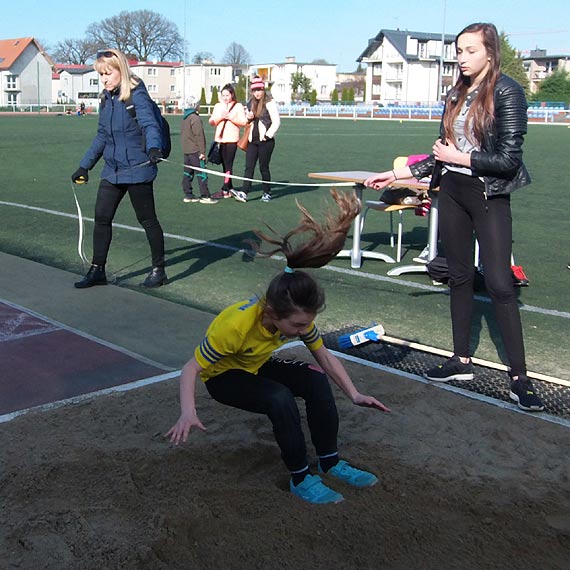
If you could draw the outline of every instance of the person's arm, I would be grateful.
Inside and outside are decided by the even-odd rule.
[[[244,108],[241,103],[236,103],[236,104],[229,114],[230,121],[239,127],[244,127],[248,122]]]
[[[170,441],[178,445],[181,441],[186,443],[191,427],[197,427],[203,431],[207,431],[205,427],[201,422],[197,415],[195,405],[195,395],[196,381],[202,369],[194,357],[183,367],[180,379],[180,398],[181,414],[175,425],[164,435],[170,437]]]
[[[271,125],[267,131],[265,137],[269,139],[274,138],[275,135],[280,126],[280,118],[277,106],[274,101],[270,101],[267,105],[267,109],[271,119]]]
[[[380,190],[397,180],[401,179],[412,178],[413,176],[409,166],[407,166],[374,174],[364,181],[364,185],[372,188],[376,190]]]
[[[223,120],[222,113],[222,107],[220,103],[217,103],[214,107],[212,113],[212,114],[209,118],[209,124],[215,126],[216,126]]]
[[[133,103],[136,111],[136,121],[144,133],[144,139],[146,147],[146,152],[153,148],[161,148],[162,141],[161,130],[161,126],[155,114],[155,106],[145,86],[142,83],[132,90],[131,94]]]
[[[192,138],[193,142],[197,145],[200,157],[204,157],[206,150],[206,145],[204,129],[200,118],[197,114],[190,118],[192,119],[190,126],[192,134]]]
[[[471,168],[471,154],[459,151],[455,145],[450,140],[445,144],[439,139],[433,144],[433,155],[435,159],[445,163]]]
[[[391,412],[388,408],[378,400],[372,396],[361,394],[354,385],[346,370],[338,358],[331,353],[324,345],[312,352],[315,359],[327,375],[345,394],[355,405],[372,408],[386,412]]]

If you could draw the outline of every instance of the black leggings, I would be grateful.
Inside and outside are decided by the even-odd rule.
[[[237,149],[237,142],[235,143],[221,143],[220,147],[221,151],[223,172],[226,173],[233,174],[233,166]],[[222,188],[224,190],[228,190],[233,187],[232,179],[229,177],[228,182],[224,181]]]
[[[281,451],[282,459],[291,472],[296,472],[308,467],[307,455],[304,435],[301,426],[301,420],[295,397],[302,397],[305,401],[307,419],[312,441],[319,457],[337,453],[338,414],[333,394],[327,376],[317,367],[301,361],[279,359],[274,357],[261,367],[257,375],[238,369],[232,369],[210,379],[205,383],[209,393],[217,401],[223,404],[255,413],[266,414],[272,422],[274,434]]]
[[[269,194],[271,190],[270,182],[271,180],[269,165],[275,145],[275,139],[269,139],[262,142],[255,142],[249,143],[246,152],[246,161],[244,178],[253,178],[256,164],[259,158],[259,166],[261,177],[264,182],[262,186],[263,192]],[[252,183],[245,180],[241,190],[247,193],[250,191]]]
[[[479,241],[481,260],[484,268],[486,288],[492,300],[498,325],[511,369],[511,375],[515,376],[526,373],[524,345],[519,310],[514,288],[510,265],[512,246],[512,222],[509,195],[502,195],[485,199],[483,182],[476,178],[448,171],[442,178],[439,194],[439,228],[449,268],[451,296],[451,312],[454,352],[459,356],[470,356],[469,344],[473,306],[474,257],[473,246],[473,231]]]
[[[151,249],[152,263],[153,267],[161,267],[165,266],[164,253],[164,238],[162,229],[156,215],[152,183],[124,184],[112,184],[106,180],[101,180],[98,191],[95,208],[95,223],[93,237],[93,265],[105,265],[112,237],[112,222],[118,207],[127,191],[139,222],[145,231]]]

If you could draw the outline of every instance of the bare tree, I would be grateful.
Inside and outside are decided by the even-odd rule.
[[[96,46],[87,40],[81,39],[65,39],[57,43],[51,54],[52,59],[58,63],[84,65],[89,61],[93,59],[96,53]]]
[[[197,52],[193,57],[192,59],[192,63],[197,64],[209,63],[213,63],[214,59],[214,57],[212,53],[208,52]]]
[[[245,49],[242,45],[235,42],[232,42],[228,47],[225,52],[223,59],[223,63],[235,65],[243,65],[251,63],[251,56]]]
[[[146,61],[153,57],[162,61],[169,59],[181,60],[184,51],[183,46],[183,39],[178,31],[176,24],[169,21],[159,14],[149,10],[139,10],[130,12],[124,11],[115,16],[89,25],[86,32],[88,40],[100,47],[114,47],[141,61]]]

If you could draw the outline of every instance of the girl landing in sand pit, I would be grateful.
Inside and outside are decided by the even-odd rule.
[[[182,371],[180,388],[181,414],[177,422],[166,434],[175,445],[186,441],[192,427],[207,431],[198,416],[195,406],[195,388],[198,375],[203,380],[210,395],[220,403],[256,413],[265,414],[270,418],[282,458],[291,474],[290,487],[291,492],[307,502],[320,504],[341,502],[343,496],[324,484],[320,476],[311,474],[308,464],[305,440],[295,396],[305,400],[309,430],[318,456],[318,472],[360,488],[374,485],[378,480],[374,474],[356,468],[340,458],[337,447],[338,413],[328,378],[332,380],[354,404],[387,412],[391,411],[374,397],[362,394],[356,388],[342,364],[324,345],[313,319],[325,304],[324,292],[312,276],[298,268],[321,267],[333,258],[343,246],[349,226],[361,207],[354,194],[339,194],[334,189],[331,193],[339,208],[337,218],[328,215],[325,223],[319,224],[301,205],[302,223],[282,238],[275,239],[256,231],[258,237],[276,246],[273,251],[261,253],[268,256],[281,251],[287,259],[287,267],[271,281],[265,295],[231,305],[220,313],[210,325],[204,338]],[[298,337],[303,341],[321,368],[298,360],[285,360],[272,356],[273,351],[289,340]],[[313,233],[313,239],[293,248],[289,238],[304,232]]]

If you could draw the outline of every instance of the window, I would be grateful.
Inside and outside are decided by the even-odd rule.
[[[6,88],[9,89],[16,89],[17,87],[17,77],[19,76],[13,75],[7,75],[6,78]]]
[[[148,68],[147,72],[148,76],[156,76],[157,74],[157,70],[158,69],[150,67],[152,68]]]
[[[320,90],[320,94],[326,96],[327,94],[327,87],[324,85],[322,85]]]
[[[170,71],[170,75],[173,76],[176,74],[176,69],[172,68]]]
[[[95,78],[96,79],[90,79],[89,84],[90,86],[94,86],[97,87],[99,84],[99,80]]]
[[[372,72],[374,76],[378,76],[382,75],[382,64],[375,64],[374,63]]]
[[[444,76],[452,76],[453,74],[453,67],[455,66],[448,64],[444,64],[443,68],[443,72],[442,72]]]
[[[8,105],[13,106],[17,105],[17,93],[8,93],[8,96],[7,101]]]
[[[418,45],[418,54],[419,58],[427,58],[428,54],[427,46],[427,42],[419,42]]]
[[[220,76],[221,74],[221,68],[216,68],[212,67],[214,68],[210,68],[210,75],[213,76]]]
[[[175,86],[176,85],[172,84],[170,86],[170,91],[171,93],[175,91]]]
[[[156,93],[158,90],[158,86],[155,84],[148,84],[147,87],[148,92],[151,93]]]

